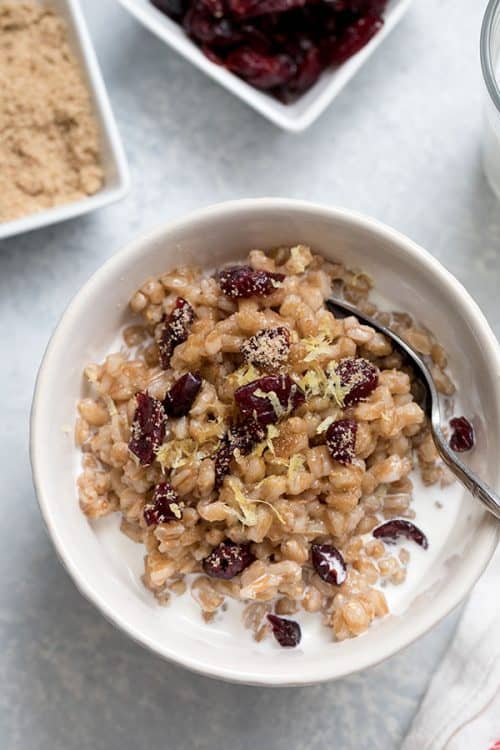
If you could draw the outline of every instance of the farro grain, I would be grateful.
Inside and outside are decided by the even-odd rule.
[[[411,472],[415,453],[424,484],[446,481],[423,412],[413,398],[415,380],[387,339],[353,317],[337,319],[322,305],[332,286],[383,323],[402,333],[422,354],[429,355],[440,392],[450,396],[455,389],[446,371],[446,354],[430,333],[417,327],[409,314],[378,312],[368,297],[373,281],[365,274],[348,270],[342,263],[328,263],[302,245],[265,253],[252,249],[248,261],[252,268],[285,274],[284,282],[267,297],[234,300],[223,295],[215,278],[204,276],[198,268],[180,268],[146,280],[129,304],[136,317],[124,330],[125,351],[109,355],[102,364],[85,368],[93,393],[79,403],[74,437],[83,452],[83,470],[78,480],[81,509],[92,519],[120,511],[122,532],[146,547],[144,582],[162,604],[189,588],[207,620],[214,618],[228,596],[247,602],[242,619],[258,641],[271,632],[264,616],[270,611],[289,616],[300,609],[321,614],[337,640],[357,635],[389,610],[384,595],[378,588],[381,579],[402,583],[410,557],[406,549],[391,557],[382,540],[365,539],[382,518],[413,517]],[[286,325],[292,340],[287,364],[281,366],[298,382],[317,383],[318,372],[333,360],[358,356],[370,358],[380,370],[378,386],[367,399],[346,410],[324,393],[308,391],[305,405],[273,426],[275,431],[246,455],[236,453],[220,491],[215,488],[215,453],[230,420],[235,417],[234,390],[261,373],[247,374],[240,352],[243,342],[261,330]],[[139,390],[161,400],[174,381],[188,370],[199,371],[204,381],[188,415],[168,422],[164,446],[168,448],[166,463],[141,466],[127,449]],[[178,294],[188,300],[196,312],[187,340],[175,347],[168,370],[161,370],[154,330],[174,307]],[[251,546],[255,561],[232,580],[212,579],[202,574],[201,561],[225,539]],[[143,518],[143,508],[157,483],[168,480],[183,504],[182,518],[150,527]],[[326,583],[311,568],[310,547],[313,542],[331,542],[340,550],[347,565],[347,579],[339,588]],[[357,421],[355,458],[349,466],[337,463],[326,448],[324,427],[342,415]],[[243,515],[241,496],[252,512]],[[184,576],[197,575],[190,585]]]

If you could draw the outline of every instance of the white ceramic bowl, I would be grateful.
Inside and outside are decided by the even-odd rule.
[[[265,117],[283,129],[294,132],[302,131],[312,124],[340,92],[346,84],[367,60],[404,15],[412,0],[390,0],[385,15],[385,25],[362,50],[336,70],[325,71],[318,82],[295,103],[286,106],[267,94],[256,89],[219,65],[212,63],[189,38],[178,24],[164,15],[151,4],[149,0],[117,0],[146,27],[197,67],[240,98]]]
[[[79,63],[90,94],[94,113],[100,130],[101,157],[105,175],[105,184],[96,194],[87,198],[48,209],[11,221],[0,223],[0,240],[9,237],[72,218],[102,207],[120,199],[128,192],[130,181],[129,172],[124,151],[89,34],[78,0],[47,0],[47,4],[55,10],[66,22],[68,33],[68,40],[74,55]]]
[[[178,613],[175,605],[161,609],[135,578],[120,551],[112,555],[79,509],[75,485],[78,455],[67,427],[74,424],[75,406],[83,387],[82,370],[89,361],[98,361],[116,345],[117,333],[127,319],[127,301],[145,278],[184,261],[213,266],[243,257],[251,247],[267,248],[297,242],[307,243],[330,259],[338,258],[368,271],[375,279],[376,286],[398,309],[410,311],[433,330],[449,352],[465,414],[474,414],[478,442],[470,463],[496,488],[500,488],[500,436],[500,355],[498,345],[484,317],[462,286],[428,253],[397,232],[373,220],[344,210],[281,199],[232,201],[200,211],[139,238],[105,264],[81,290],[67,309],[48,347],[38,376],[31,420],[31,455],[34,479],[41,510],[56,549],[81,592],[123,631],[161,656],[204,674],[234,681],[267,685],[302,684],[337,678],[384,660],[430,629],[459,603],[477,580],[494,551],[499,525],[458,487],[456,507],[449,506],[450,519],[445,532],[434,534],[432,566],[410,591],[405,612],[388,616],[359,638],[338,643],[322,643],[290,651],[272,647],[265,649],[253,642],[247,630],[235,637],[221,625],[206,626],[197,611],[192,616]]]

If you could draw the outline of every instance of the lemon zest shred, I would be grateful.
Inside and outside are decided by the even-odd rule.
[[[273,439],[279,437],[280,433],[279,429],[275,425],[271,424],[267,426],[267,437],[266,442],[267,446],[271,453],[275,456],[275,450],[273,442]]]
[[[110,415],[110,417],[115,417],[118,413],[118,411],[115,403],[113,399],[107,394],[103,394],[102,397],[105,403],[107,409]]]
[[[170,503],[169,507],[179,521],[182,517],[182,512],[180,507],[179,504],[175,503]]]
[[[246,496],[236,481],[232,478],[229,478],[228,483],[233,493],[233,497],[237,504],[239,509],[238,518],[243,525],[248,526],[253,526],[257,524],[256,510],[255,506]]]
[[[316,429],[316,434],[321,434],[326,431],[327,431],[328,427],[336,420],[335,416],[329,415],[331,416],[326,417],[318,426]]]
[[[275,425],[271,424],[267,426],[267,435],[268,439],[273,439],[279,437],[280,433],[280,431]]]
[[[272,511],[280,522],[284,525],[286,524],[285,520],[278,510],[273,506],[270,502],[262,500],[255,500],[255,502],[268,506]]]
[[[197,464],[217,450],[220,441],[208,442],[201,444],[191,438],[186,438],[182,439],[173,439],[161,445],[156,453],[156,457],[161,467],[163,473],[169,470],[177,469],[189,465]]]
[[[262,504],[268,506],[274,513],[280,522],[284,525],[285,521],[277,509],[270,503],[260,499],[250,498],[245,495],[241,487],[234,478],[229,478],[228,483],[233,493],[234,498],[239,507],[240,512],[235,510],[239,521],[246,526],[255,526],[257,523],[256,504]]]
[[[234,378],[238,386],[245,385],[259,378],[260,374],[253,364],[247,364],[231,373],[230,377]]]
[[[274,457],[275,453],[274,445],[272,441],[280,435],[280,432],[277,427],[273,424],[269,424],[267,427],[267,434],[265,440],[264,440],[256,445],[251,454],[258,457],[262,457],[265,451],[269,450]]]
[[[319,330],[317,335],[303,338],[299,343],[304,346],[307,352],[304,361],[311,362],[324,356],[330,356],[333,343],[330,332],[324,330]]]
[[[318,367],[307,370],[302,376],[300,383],[308,398],[319,396],[328,398],[336,403],[339,407],[343,408],[345,398],[350,388],[342,386],[339,376],[336,371],[336,362],[332,360],[327,367],[326,372]]]
[[[329,368],[328,373],[328,386],[326,394],[330,399],[334,400],[339,407],[343,408],[344,404],[344,400],[349,391],[349,387],[342,386],[340,378],[334,368]]]
[[[257,444],[254,448],[252,452],[252,455],[257,457],[259,458],[263,456],[263,454],[268,446],[267,447],[267,442],[266,440]]]
[[[272,460],[272,464],[279,465],[287,467],[289,466],[289,461],[286,459],[281,457],[275,456],[273,456]],[[261,480],[264,481],[266,480]]]
[[[275,391],[270,391],[266,392],[259,388],[254,391],[254,395],[259,398],[265,398],[269,400],[278,419],[289,411],[283,407],[277,394]]]
[[[308,352],[304,358],[304,362],[312,362],[316,360],[320,359],[324,356],[330,356],[331,352],[331,344],[325,344],[323,345],[319,345],[312,350]]]
[[[321,368],[314,368],[306,371],[303,375],[299,382],[300,385],[308,397],[324,395],[328,385],[327,378],[324,372]]]

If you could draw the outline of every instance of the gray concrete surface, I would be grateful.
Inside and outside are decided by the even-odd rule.
[[[482,91],[478,57],[478,33],[485,0],[419,0],[375,56],[317,123],[301,136],[285,135],[189,65],[131,19],[114,0],[82,0],[131,165],[133,189],[126,200],[97,214],[0,243],[0,312],[3,358],[0,370],[2,511],[0,554],[0,743],[2,750],[130,750],[161,747],[178,750],[323,750],[393,750],[398,746],[456,626],[456,613],[400,655],[364,674],[320,687],[268,691],[227,685],[201,678],[159,661],[112,628],[79,594],[58,562],[38,515],[28,464],[28,415],[36,370],[52,328],[73,294],[102,262],[141,231],[200,206],[234,197],[280,195],[344,205],[374,215],[398,228],[428,248],[467,286],[500,334],[499,284],[500,210],[484,179],[479,160]]]

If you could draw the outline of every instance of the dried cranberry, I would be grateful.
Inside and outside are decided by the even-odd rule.
[[[207,45],[201,44],[201,48],[203,52],[208,59],[215,64],[220,65],[224,65],[224,61],[218,52],[211,48]]]
[[[334,371],[338,376],[342,387],[345,391],[343,402],[345,407],[350,407],[367,398],[374,391],[378,384],[378,369],[370,362],[363,358],[345,358],[338,363]]]
[[[242,572],[246,568],[256,559],[252,553],[248,544],[241,545],[234,542],[232,540],[226,539],[217,546],[211,552],[202,562],[202,566],[205,573],[210,577],[222,579],[231,579]]]
[[[142,465],[150,465],[153,461],[157,450],[161,445],[165,436],[166,416],[162,403],[145,392],[136,394],[137,405],[131,427],[131,438],[129,442],[129,449],[139,460]]]
[[[225,0],[201,0],[203,5],[213,16],[220,17],[224,16],[225,10]]]
[[[277,422],[280,417],[287,415],[305,402],[305,394],[297,384],[292,380],[288,374],[277,374],[262,377],[236,389],[234,396],[241,413],[246,417],[255,419],[261,426]]]
[[[357,429],[357,423],[351,419],[342,419],[334,422],[328,427],[326,434],[326,444],[333,458],[340,463],[346,465],[351,464],[355,456],[355,449]]]
[[[312,46],[303,56],[300,62],[296,75],[289,83],[288,89],[296,95],[299,95],[311,88],[319,78],[323,69],[318,48]]]
[[[348,59],[361,50],[380,29],[383,25],[383,19],[377,14],[366,14],[347,27],[335,46],[332,52],[330,62],[335,65],[341,65]]]
[[[311,544],[311,553],[313,566],[318,575],[327,583],[340,586],[346,580],[347,576],[346,564],[340,551],[332,545],[326,544]]]
[[[295,647],[301,642],[301,629],[299,624],[295,621],[280,617],[273,614],[268,614],[267,618],[272,628],[273,634],[280,645],[281,646],[286,648],[291,647]]]
[[[151,0],[152,4],[159,10],[165,14],[177,20],[181,18],[187,9],[190,0]]]
[[[229,54],[225,62],[226,66],[229,70],[245,80],[253,86],[264,90],[271,89],[277,86],[282,86],[293,77],[296,72],[296,67],[292,59],[285,54],[273,55],[266,54],[247,46],[240,46]],[[267,273],[262,271],[257,273]]]
[[[235,449],[232,444],[228,435],[226,435],[223,439],[219,448],[215,456],[215,477],[214,486],[217,491],[222,485],[224,478],[229,472],[231,460],[233,459]]]
[[[143,514],[145,521],[148,526],[156,525],[170,521],[179,520],[182,518],[182,510],[177,495],[175,491],[168,482],[164,482],[157,485],[154,490],[152,500],[144,506]]]
[[[215,17],[204,7],[202,3],[196,3],[185,15],[183,21],[183,25],[188,35],[192,37],[196,42],[206,45],[213,45],[218,48],[229,47],[242,41],[242,35],[234,25],[230,19]]]
[[[381,15],[385,9],[387,4],[387,0],[350,0],[350,7],[352,12],[364,14],[369,13]]]
[[[168,416],[178,418],[188,414],[201,387],[202,383],[202,377],[197,373],[188,372],[175,382],[165,396],[164,405],[165,410]]]
[[[373,531],[373,537],[380,538],[389,541],[395,541],[401,536],[414,541],[424,549],[428,549],[428,540],[424,533],[412,522],[402,519],[393,519],[382,524]]]
[[[453,433],[450,439],[449,444],[452,449],[457,452],[464,452],[473,448],[474,444],[474,430],[472,425],[466,417],[461,417],[450,419],[450,425],[453,430]]]
[[[194,319],[194,311],[190,303],[181,297],[178,297],[172,311],[164,320],[162,324],[157,330],[157,341],[160,357],[160,362],[163,369],[167,369],[170,364],[170,360],[174,350],[177,345],[184,342],[188,338],[189,329]]]
[[[279,273],[274,273],[263,270],[255,270],[248,266],[233,266],[222,270],[218,275],[219,284],[224,294],[232,298],[248,298],[254,296],[268,296],[284,281],[284,275]]]
[[[248,339],[242,344],[241,351],[246,362],[253,365],[258,368],[270,371],[278,369],[287,361],[290,348],[290,333],[288,328],[282,326],[275,328],[262,330]]]
[[[301,7],[312,0],[228,0],[228,5],[231,12],[238,16],[247,18],[259,15],[284,12],[292,9],[296,7]]]
[[[218,450],[215,457],[215,489],[219,489],[222,485],[224,478],[229,471],[231,461],[237,449],[243,455],[247,455],[257,443],[262,441],[266,434],[264,428],[252,419],[249,419],[238,425],[231,427],[224,437]]]
[[[256,443],[261,441],[265,438],[266,432],[254,419],[248,419],[236,426],[232,426],[229,432],[231,442],[243,455],[247,455],[252,449]]]

